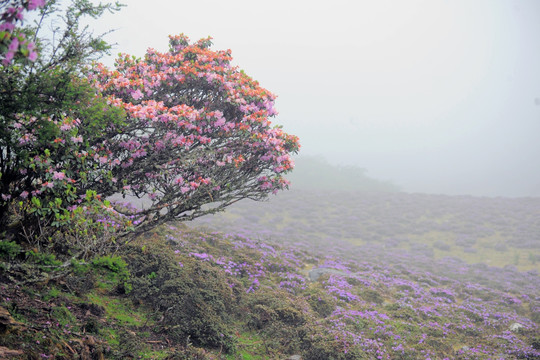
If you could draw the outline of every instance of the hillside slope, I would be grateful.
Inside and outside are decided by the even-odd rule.
[[[11,349],[20,359],[100,359],[142,358],[151,359],[284,359],[297,354],[304,359],[535,359],[540,357],[540,340],[538,336],[540,317],[539,279],[536,272],[520,272],[511,267],[495,269],[486,265],[471,265],[454,258],[435,259],[425,254],[410,254],[399,249],[384,249],[381,245],[359,246],[340,240],[314,242],[298,239],[295,243],[283,244],[257,237],[189,228],[180,224],[169,224],[132,241],[121,253],[96,259],[88,264],[60,264],[49,257],[8,253],[6,243],[2,245],[1,308],[9,311],[12,324],[5,326],[0,337],[0,349]]]

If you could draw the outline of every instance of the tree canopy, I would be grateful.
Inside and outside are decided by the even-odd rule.
[[[282,176],[293,168],[291,154],[299,150],[298,137],[284,133],[280,127],[271,125],[269,118],[277,113],[274,107],[275,96],[231,63],[231,51],[211,51],[209,38],[191,44],[185,35],[170,36],[170,50],[164,54],[150,49],[142,60],[124,54],[116,61],[116,69],[110,70],[100,64],[93,68],[92,74],[98,88],[109,101],[126,111],[126,119],[116,135],[104,140],[100,148],[105,152],[101,161],[109,167],[112,181],[118,186],[97,186],[98,192],[108,196],[116,192],[140,198],[146,197],[148,206],[139,212],[150,225],[172,219],[190,219],[219,210],[239,200],[246,198],[258,200],[265,198],[268,194],[286,188],[288,183]]]
[[[118,237],[133,231],[143,231],[170,220],[187,220],[218,211],[242,199],[260,200],[289,186],[284,175],[294,167],[291,155],[299,150],[298,138],[271,124],[270,119],[277,114],[274,105],[275,96],[231,63],[231,51],[212,51],[210,38],[191,43],[185,35],[171,36],[169,52],[162,53],[150,49],[142,59],[120,54],[113,69],[91,61],[111,49],[102,38],[79,26],[82,16],[99,17],[104,11],[119,11],[121,4],[94,5],[87,0],[73,0],[60,18],[64,25],[57,28],[55,41],[38,35],[42,24],[62,11],[56,1],[50,0],[44,6],[36,23],[20,30],[34,36],[39,57],[31,62],[24,58],[0,65],[0,225],[16,225],[16,231],[30,241],[38,244],[51,237],[51,233],[62,233],[61,239],[76,238],[80,248],[88,231],[101,238]],[[108,201],[121,197],[142,199],[144,206],[135,207],[124,201]]]

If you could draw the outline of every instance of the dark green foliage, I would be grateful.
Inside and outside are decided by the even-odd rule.
[[[208,359],[208,352],[202,348],[192,346],[188,346],[181,350],[177,350],[172,354],[166,357],[165,360],[204,360]]]
[[[310,305],[301,298],[293,296],[282,290],[263,288],[258,291],[248,298],[246,305],[255,311],[247,313],[249,319],[248,323],[255,329],[263,329],[274,322],[278,322],[286,326],[301,326],[308,322],[312,316]]]
[[[120,256],[114,256],[106,255],[99,257],[95,258],[92,262],[92,267],[95,269],[103,269],[107,271],[106,278],[113,281],[113,282],[117,282],[117,290],[121,293],[128,293],[131,291],[130,274],[127,263]]]
[[[484,318],[476,313],[473,312],[465,309],[460,310],[462,311],[465,316],[476,323],[482,323],[484,320]]]
[[[534,337],[531,342],[531,346],[536,350],[540,350],[540,337]]]
[[[97,319],[93,317],[89,317],[85,324],[83,326],[83,330],[88,333],[98,334],[101,325]]]
[[[78,321],[75,317],[67,307],[63,306],[57,306],[52,309],[51,314],[51,315],[56,322],[63,327],[67,325],[72,325],[74,324]]]
[[[536,310],[531,312],[531,320],[538,324],[540,324],[540,310]]]
[[[38,265],[42,265],[39,268],[52,270],[62,265],[62,262],[56,259],[56,255],[52,253],[44,253],[32,250],[27,253],[29,261]]]
[[[360,293],[361,298],[368,302],[377,304],[381,305],[384,301],[384,300],[383,296],[378,292],[374,290],[368,289],[363,289]]]
[[[271,349],[282,351],[286,353],[294,353],[299,351],[305,335],[306,327],[314,321],[313,313],[308,303],[303,298],[295,296],[285,291],[276,289],[262,288],[248,297],[243,305],[244,314],[247,318],[247,325],[258,332],[267,339],[266,346]]]
[[[92,290],[95,286],[96,282],[96,274],[91,270],[91,266],[85,263],[81,263],[75,260],[73,260],[71,264],[71,272],[66,275],[65,280],[66,284],[70,291],[77,295],[81,296],[87,293]]]
[[[389,304],[385,306],[385,310],[393,317],[399,319],[410,321],[414,320],[415,322],[419,318],[417,314],[413,308],[407,306],[403,306],[396,303],[392,303],[394,304]]]
[[[87,190],[109,185],[102,174],[96,175],[95,170],[80,154],[84,152],[89,153],[93,146],[118,133],[118,128],[122,126],[123,111],[108,104],[106,99],[99,95],[85,75],[85,65],[107,53],[110,48],[103,40],[101,35],[96,35],[83,25],[88,17],[96,18],[107,12],[119,11],[121,5],[117,3],[95,4],[87,0],[73,0],[61,3],[56,0],[48,0],[35,23],[27,25],[22,30],[30,38],[35,38],[40,55],[34,63],[14,63],[7,66],[0,65],[0,193],[10,195],[9,199],[0,199],[0,226],[4,225],[8,230],[7,237],[28,242],[33,246],[54,248],[57,255],[81,255],[88,259],[95,255],[87,252],[103,253],[110,249],[100,243],[97,248],[78,246],[76,241],[103,231],[101,224],[81,221],[81,214],[75,216],[66,209],[76,203]],[[66,119],[79,119],[81,123],[76,129],[62,135],[68,139],[77,136],[84,138],[84,143],[76,144],[59,141],[62,136],[61,123]],[[72,182],[42,191],[41,184],[46,184],[50,179],[53,169],[64,173]]]
[[[12,241],[5,240],[1,240],[3,241],[0,241],[0,257],[6,259],[10,260],[15,258],[21,251],[21,247],[16,243]]]
[[[114,256],[107,255],[95,258],[92,262],[92,265],[96,268],[104,268],[109,270],[114,273],[118,274],[121,278],[126,279],[129,277],[129,272],[127,268],[127,264],[120,256]]]
[[[335,310],[336,306],[336,301],[334,298],[321,288],[319,284],[315,285],[314,283],[308,290],[308,294],[306,294],[306,298],[312,310],[316,312],[319,316],[324,317],[328,316]]]
[[[357,360],[372,359],[373,357],[359,350],[358,347],[351,347],[350,351],[344,353],[341,345],[335,338],[333,333],[329,333],[321,327],[315,328],[307,328],[308,331],[302,343],[302,359],[309,360]]]
[[[235,337],[231,326],[236,303],[235,296],[226,279],[220,271],[205,262],[188,259],[180,266],[169,248],[163,244],[147,244],[144,249],[136,246],[130,246],[126,251],[126,256],[132,276],[131,283],[133,289],[129,296],[136,301],[141,301],[154,310],[157,318],[162,327],[161,331],[171,339],[182,344],[194,343],[194,345],[222,349],[227,352],[233,351],[235,347]]]

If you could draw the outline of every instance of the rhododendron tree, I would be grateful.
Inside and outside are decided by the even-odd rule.
[[[163,53],[150,49],[142,60],[122,54],[117,60],[116,68],[111,70],[100,64],[95,66],[92,77],[97,87],[109,101],[125,110],[126,118],[122,127],[115,129],[118,134],[96,145],[96,150],[102,154],[97,159],[100,164],[109,168],[114,184],[105,181],[96,184],[96,191],[104,196],[112,196],[116,191],[125,196],[145,199],[144,206],[137,212],[142,230],[171,219],[186,220],[218,211],[244,198],[259,200],[288,187],[288,182],[283,176],[293,168],[291,156],[299,150],[298,137],[286,134],[279,126],[272,126],[270,118],[277,114],[274,105],[275,96],[231,63],[231,51],[212,51],[210,37],[191,44],[185,35],[170,36],[169,52]]]
[[[106,11],[114,12],[120,9],[120,4],[102,3],[95,5],[88,0],[74,0],[62,4],[54,0],[48,0],[41,10],[38,24],[14,30],[36,39],[36,47],[40,49],[39,57],[33,62],[15,61],[0,66],[0,230],[5,237],[26,238],[35,248],[52,247],[61,244],[69,253],[92,252],[86,247],[95,238],[111,238],[107,232],[128,229],[132,220],[112,211],[109,205],[92,188],[95,182],[110,181],[108,168],[99,165],[101,155],[94,145],[101,142],[103,137],[114,136],[105,131],[121,124],[124,110],[108,103],[86,79],[85,67],[111,48],[103,40],[101,35],[95,36],[86,27],[79,26],[85,17],[97,18]],[[23,0],[22,4],[30,10],[45,2]],[[45,33],[38,31],[50,22],[54,31]],[[0,5],[0,15],[5,6],[17,3],[2,1]],[[71,248],[75,240],[80,246]],[[102,250],[107,251],[107,245]]]
[[[41,249],[45,246],[59,247],[73,255],[88,255],[109,250],[117,246],[112,240],[120,232],[125,233],[136,219],[127,217],[113,211],[111,204],[104,200],[93,189],[96,183],[112,183],[109,169],[99,160],[105,155],[93,145],[105,136],[113,136],[102,129],[121,125],[124,117],[122,109],[107,104],[106,100],[99,96],[86,80],[74,78],[64,94],[64,105],[72,104],[72,108],[66,107],[64,113],[53,113],[49,115],[32,115],[17,113],[13,115],[15,121],[7,127],[7,134],[0,138],[0,223],[22,236],[35,248]]]

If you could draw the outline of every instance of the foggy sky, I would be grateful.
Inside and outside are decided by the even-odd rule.
[[[142,56],[148,47],[166,52],[169,34],[184,33],[193,40],[212,35],[215,49],[231,49],[235,64],[279,97],[276,104],[279,114],[272,122],[300,137],[303,155],[323,155],[331,163],[356,165],[366,169],[369,176],[393,182],[406,191],[413,192],[480,195],[485,196],[540,196],[540,1],[536,0],[397,0],[305,1],[277,0],[269,2],[242,0],[157,1],[125,0],[128,6],[118,13],[90,23],[97,33],[116,28],[106,39],[117,44],[114,51]],[[113,57],[103,60],[108,66],[113,64]]]

